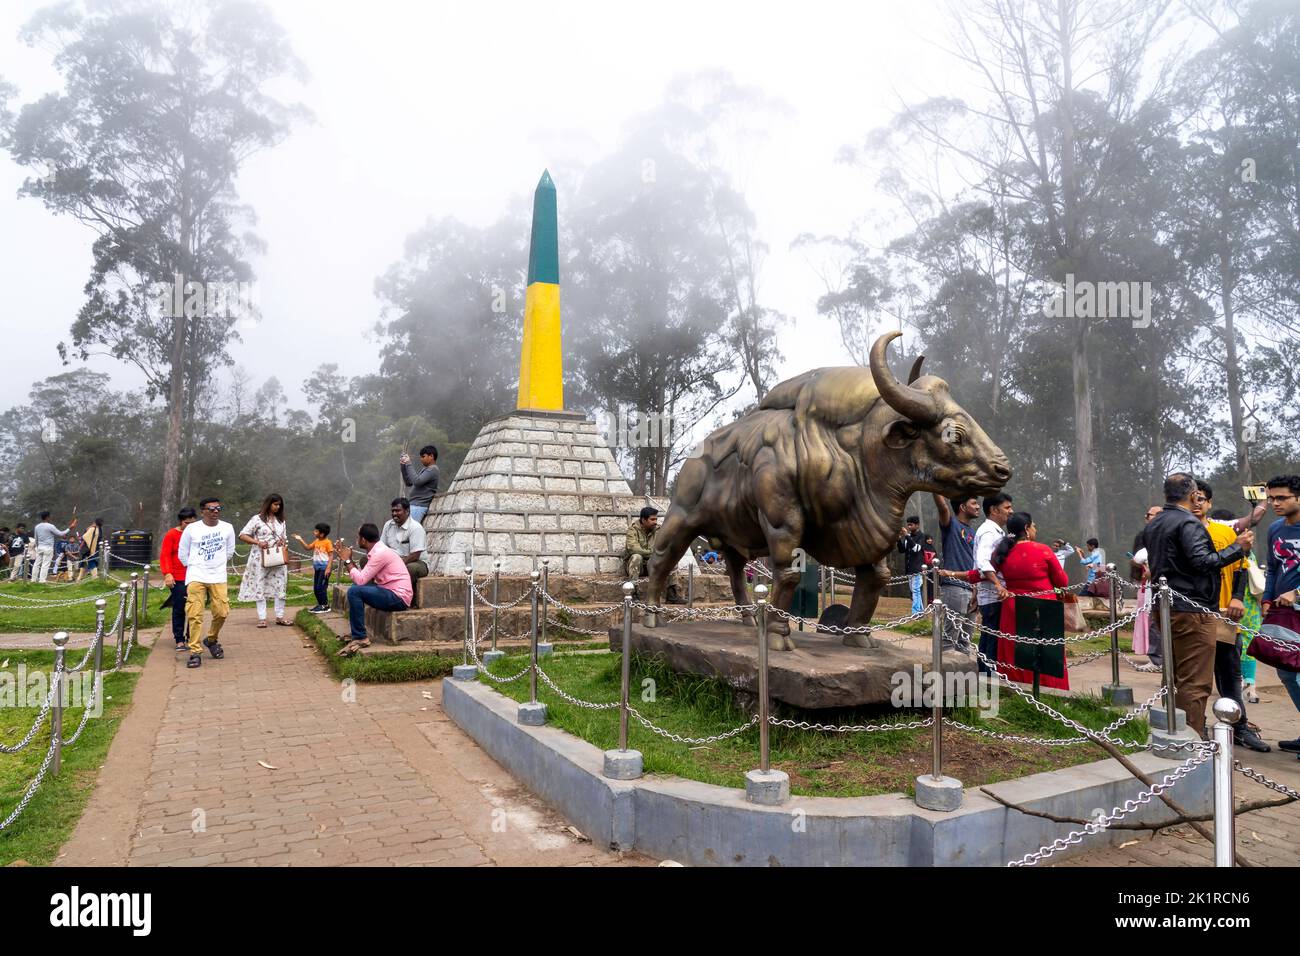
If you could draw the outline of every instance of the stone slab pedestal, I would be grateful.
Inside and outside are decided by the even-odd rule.
[[[943,812],[955,811],[961,807],[964,793],[963,786],[959,780],[947,776],[936,778],[928,774],[922,774],[915,779],[915,801],[918,806],[925,809]]]
[[[1101,687],[1102,698],[1112,707],[1123,707],[1132,706],[1134,702],[1133,692],[1132,688],[1126,685],[1108,685]]]
[[[478,667],[474,664],[462,664],[460,665],[454,665],[452,673],[453,679],[463,681],[476,680],[478,673]]]
[[[549,642],[539,642],[537,646],[537,653],[539,657],[550,655],[553,653],[553,644]]]
[[[603,776],[609,779],[622,780],[639,779],[643,774],[643,756],[639,751],[614,749],[603,752]]]
[[[918,666],[923,674],[931,669],[931,655],[928,649],[909,650],[887,643],[871,649],[845,646],[840,635],[797,631],[791,635],[799,646],[793,651],[769,651],[769,692],[773,699],[806,710],[890,704],[901,673],[909,686],[915,685]],[[757,664],[758,638],[756,626],[724,621],[695,621],[664,624],[652,629],[634,624],[631,630],[631,649],[634,654],[659,657],[675,671],[724,680],[736,692],[755,696],[757,692]],[[944,670],[970,680],[970,697],[975,695],[975,664],[969,657],[948,651],[943,657]],[[623,642],[621,628],[609,629],[611,650],[620,651]]]
[[[521,703],[518,707],[518,723],[528,726],[541,726],[545,724],[547,719],[547,708],[545,703],[539,701]]]
[[[1202,739],[1196,732],[1188,728],[1184,728],[1172,734],[1162,730],[1152,728],[1149,735],[1148,748],[1153,754],[1172,760],[1185,760],[1193,755],[1193,748],[1185,745],[1191,743],[1200,743]]]
[[[1168,731],[1166,711],[1162,704],[1157,704],[1148,711],[1148,720],[1151,730]],[[1175,731],[1182,731],[1187,728],[1185,711],[1175,708]]]
[[[504,651],[499,650],[491,651],[492,650],[486,652],[482,655],[482,659],[485,665],[489,666],[496,661],[501,659],[506,656]]]
[[[759,770],[751,770],[745,774],[745,786],[746,800],[751,803],[766,806],[778,806],[788,801],[790,796],[789,777],[784,771],[770,770],[766,772]]]

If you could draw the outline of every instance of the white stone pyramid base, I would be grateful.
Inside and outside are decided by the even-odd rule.
[[[427,532],[426,549],[433,575],[463,575],[465,555],[472,552],[476,573],[488,572],[499,557],[503,574],[527,574],[541,558],[548,558],[550,574],[622,574],[621,556],[628,526],[647,502],[664,510],[666,502],[633,493],[593,423],[580,413],[519,410],[490,422],[478,434],[447,492],[435,498],[423,524]],[[686,568],[694,559],[689,550],[678,567]]]

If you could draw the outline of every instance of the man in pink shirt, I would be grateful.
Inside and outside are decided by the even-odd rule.
[[[359,530],[357,547],[369,552],[364,568],[356,566],[352,559],[353,549],[340,544],[337,553],[353,583],[348,592],[348,598],[351,640],[338,652],[343,656],[349,656],[372,643],[366,635],[364,614],[365,605],[389,612],[408,608],[412,598],[411,577],[401,556],[394,550],[381,542],[378,528],[372,523],[362,524]]]

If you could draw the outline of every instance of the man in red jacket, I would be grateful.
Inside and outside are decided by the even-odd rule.
[[[171,590],[172,628],[177,650],[187,650],[186,605],[187,600],[186,567],[178,559],[178,546],[184,528],[198,518],[194,508],[188,506],[181,509],[178,514],[178,526],[169,530],[162,540],[159,563],[164,576],[164,585]]]

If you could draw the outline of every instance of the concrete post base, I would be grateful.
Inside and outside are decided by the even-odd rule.
[[[1193,748],[1179,745],[1201,742],[1201,738],[1195,731],[1185,728],[1172,734],[1152,727],[1148,742],[1148,749],[1155,755],[1174,760],[1186,760],[1193,755]]]
[[[537,653],[539,657],[550,655],[553,653],[553,644],[549,642],[544,643],[540,641],[537,646]]]
[[[500,650],[490,651],[485,652],[482,658],[485,665],[490,665],[496,661],[505,657],[505,652]]]
[[[1148,715],[1149,727],[1154,730],[1168,731],[1166,712],[1163,704],[1158,704],[1149,710]],[[1187,726],[1185,712],[1181,709],[1175,708],[1175,732],[1185,730]]]
[[[463,681],[467,681],[476,679],[478,674],[478,667],[474,664],[454,665],[452,675],[453,679]]]
[[[778,770],[770,770],[766,772],[759,770],[750,770],[745,776],[746,801],[765,806],[778,806],[788,801],[790,796],[789,774]]]
[[[961,807],[963,798],[963,786],[959,780],[946,776],[936,778],[928,774],[922,774],[915,779],[915,801],[918,806],[925,809],[944,812],[953,811]]]
[[[1122,684],[1112,685],[1107,684],[1101,688],[1103,698],[1111,707],[1130,706],[1134,703],[1133,692],[1132,688]]]
[[[518,708],[518,723],[527,726],[541,726],[545,724],[547,719],[547,708],[544,702],[522,702]]]
[[[643,612],[640,622],[641,626],[646,628],[653,629],[658,626],[656,613],[646,611],[648,612]]]
[[[630,780],[640,778],[643,774],[643,756],[638,750],[606,750],[603,755],[604,760],[603,773],[605,778],[620,780]]]

